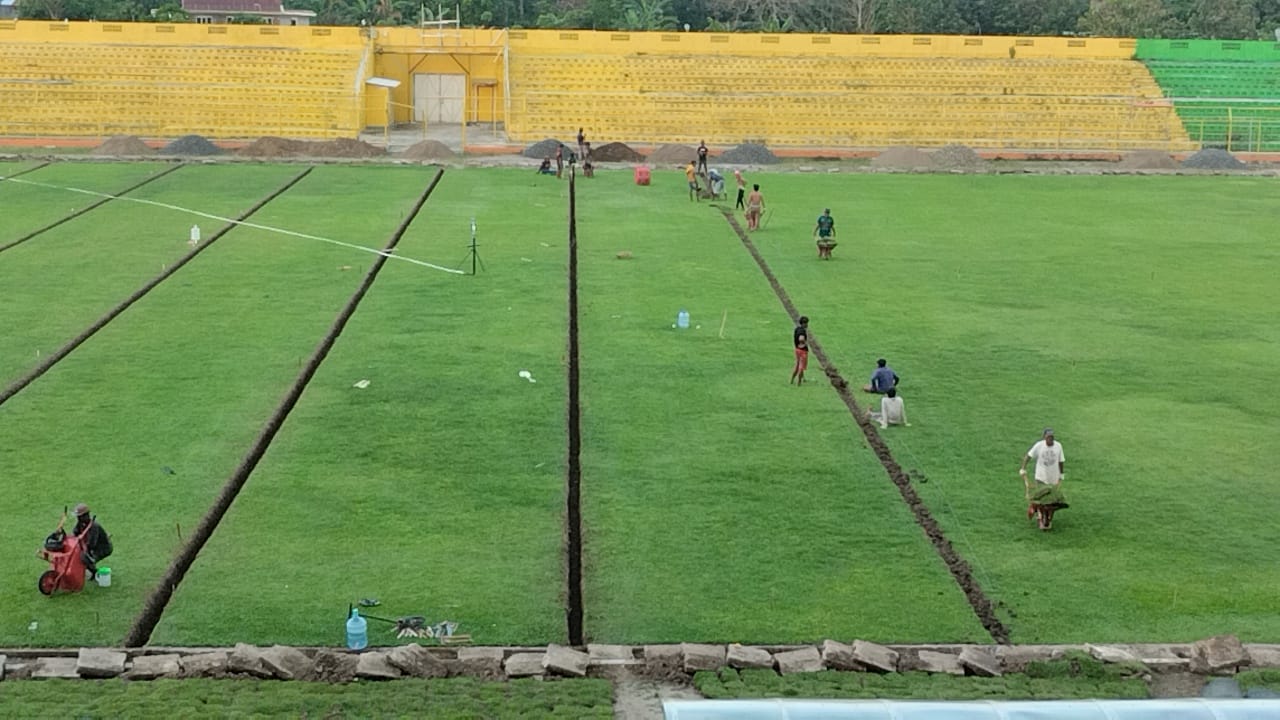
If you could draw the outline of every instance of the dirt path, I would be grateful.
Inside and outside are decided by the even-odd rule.
[[[616,720],[661,720],[664,716],[662,704],[664,700],[680,700],[703,699],[702,695],[687,682],[683,683],[670,680],[660,680],[629,672],[625,672],[614,679],[614,698],[613,702],[614,716]]]
[[[982,590],[969,565],[957,552],[914,489],[907,474],[894,459],[889,449],[856,401],[848,383],[830,361],[817,339],[810,336],[810,347],[831,384],[849,410],[855,422],[862,431],[868,443],[937,552],[960,587],[980,622],[997,643],[1006,644],[1010,643],[1008,631],[997,617],[994,605]],[[758,265],[794,323],[800,315],[786,291],[730,210],[720,207],[721,212]]]
[[[569,170],[568,297],[568,440],[566,511],[567,593],[567,615],[568,637],[571,645],[584,645],[584,613],[582,589],[582,557],[581,482],[581,430],[578,304],[578,253],[576,229],[576,196],[574,170]]]

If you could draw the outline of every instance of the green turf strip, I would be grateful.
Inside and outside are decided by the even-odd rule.
[[[467,253],[470,218],[477,217],[480,254],[488,269],[475,278],[392,262],[385,268],[214,536],[174,597],[152,640],[164,643],[341,643],[347,604],[371,596],[383,603],[371,613],[387,617],[422,613],[432,622],[452,620],[478,644],[563,642],[566,638],[562,539],[564,514],[566,279],[564,183],[516,170],[457,170],[448,172],[398,248],[401,253],[454,267]],[[395,643],[390,627],[371,621],[370,638],[374,644]],[[536,384],[517,377],[519,370],[531,371]]]
[[[60,188],[72,187],[96,192],[113,194],[133,185],[166,168],[164,163],[55,163],[12,180],[0,181],[0,245],[4,245],[103,199],[96,195],[28,184],[19,181],[29,181],[58,186]],[[12,171],[0,171],[4,176],[31,167],[36,163],[17,163]],[[5,252],[5,259],[9,259],[15,250]],[[191,168],[176,171],[182,173]]]
[[[911,428],[892,428],[885,435],[903,467],[929,479],[917,487],[990,594],[1008,606],[1004,616],[1015,642],[1182,640],[1230,631],[1252,641],[1280,641],[1274,598],[1280,590],[1280,567],[1274,563],[1280,495],[1265,455],[1280,424],[1280,329],[1274,313],[1280,302],[1280,251],[1271,239],[1279,203],[1271,180],[1247,178],[860,176],[762,175],[766,196],[778,214],[756,240],[837,364],[852,383],[863,384],[880,355],[899,373]],[[1053,532],[1042,535],[1026,517],[1017,465],[1045,426],[1054,426],[1067,455],[1066,494],[1073,507],[1058,514]],[[823,206],[832,207],[841,243],[832,262],[818,262],[810,234]]]
[[[612,693],[609,681],[590,679],[546,682],[532,679],[507,682],[484,682],[460,677],[456,679],[337,685],[317,683],[235,680],[160,680],[148,682],[84,681],[9,682],[0,684],[0,716],[20,718],[68,717],[83,718],[160,717],[205,718],[329,718],[335,720],[353,718],[426,717],[443,719],[512,718],[598,718],[602,720],[612,717]]]
[[[13,579],[0,590],[0,644],[108,644],[120,641],[167,562],[207,508],[357,284],[372,255],[317,242],[246,229],[232,232],[0,410],[0,475],[8,485],[0,500],[0,574]],[[333,167],[319,168],[255,218],[258,222],[380,246],[432,176],[430,169]],[[114,538],[113,587],[47,599],[36,592],[36,577],[45,567],[32,555],[65,504],[89,501]],[[230,627],[251,612],[258,597],[281,589],[246,581],[232,607],[204,606]],[[278,521],[308,524],[304,508],[284,504],[276,509]],[[99,236],[81,236],[86,243],[107,241],[119,228],[102,228]],[[274,549],[258,545],[258,551],[270,555]]]
[[[626,174],[610,173],[582,184],[580,208],[582,326],[583,482],[587,632],[594,640],[610,642],[720,641],[795,642],[831,637],[902,641],[932,639],[989,640],[954,583],[813,360],[805,387],[787,385],[792,363],[792,325],[780,303],[721,215],[705,203],[689,203],[680,175],[658,172],[651,188],[634,187]],[[683,331],[672,328],[681,307],[689,310],[694,327]],[[632,251],[635,259],[615,259],[621,250]],[[727,309],[724,340],[717,335]]]
[[[0,287],[5,287],[6,310],[0,323],[5,341],[0,347],[0,384],[6,384],[30,369],[191,249],[187,242],[192,224],[200,224],[205,240],[226,223],[166,208],[120,200],[108,204],[7,251],[0,260]],[[205,165],[184,168],[135,191],[130,196],[227,217],[239,215],[301,170],[295,166]]]

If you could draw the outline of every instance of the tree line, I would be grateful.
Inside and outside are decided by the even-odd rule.
[[[315,10],[318,25],[414,25],[424,20],[459,19],[464,26],[617,30],[683,30],[725,32],[829,32],[838,33],[1115,36],[1157,38],[1272,39],[1280,25],[1280,0],[459,0],[447,7],[429,7],[420,0],[285,0],[287,8]],[[179,3],[169,0],[18,0],[21,18],[117,21],[121,20],[174,22],[188,20]],[[241,15],[235,21],[257,22],[252,15]]]

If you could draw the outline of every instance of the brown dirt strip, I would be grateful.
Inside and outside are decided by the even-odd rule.
[[[913,487],[908,476],[894,459],[889,449],[854,398],[850,385],[833,365],[816,338],[810,335],[810,347],[831,384],[847,407],[866,440],[900,493],[969,602],[979,621],[997,643],[1010,644],[1009,633],[997,616],[994,605],[981,588],[969,565],[954,548]],[[749,237],[736,220],[731,210],[720,207],[721,212],[758,265],[794,323],[801,317],[791,299]]]
[[[285,192],[311,172],[312,168],[307,168],[289,180],[285,184],[262,199],[236,218],[236,222],[228,223],[161,273],[153,278],[124,300],[112,308],[74,338],[49,355],[32,370],[0,391],[0,406],[31,384],[114,319],[197,256],[228,232],[237,227],[237,223],[247,219],[267,204]]]
[[[575,173],[571,167],[569,176],[568,277],[568,308],[569,320],[568,343],[568,407],[567,412],[568,434],[566,538],[567,566],[567,617],[569,644],[580,646],[585,644],[582,574],[581,475],[581,425],[578,303],[578,252],[576,228],[576,206]]]
[[[163,577],[147,598],[141,611],[123,641],[124,647],[141,647],[147,643],[169,600],[245,484],[321,364],[329,353],[388,259],[387,254],[393,251],[430,196],[445,172],[439,169],[392,234],[381,255],[371,265],[360,285],[337,315],[331,327],[307,361],[282,400],[265,424],[240,464],[224,484],[220,493],[168,567]]]
[[[103,198],[58,220],[5,245],[0,245],[0,253],[19,245],[67,222],[83,215],[119,197],[150,183],[183,167],[183,164],[178,164],[154,174],[131,186],[115,193],[110,197]]]

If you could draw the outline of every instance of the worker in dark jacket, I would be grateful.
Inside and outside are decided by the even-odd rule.
[[[83,536],[81,547],[82,557],[87,570],[92,573],[97,573],[97,563],[111,555],[113,549],[107,532],[90,513],[90,508],[84,503],[80,503],[75,506],[76,524],[72,533],[78,537]]]

